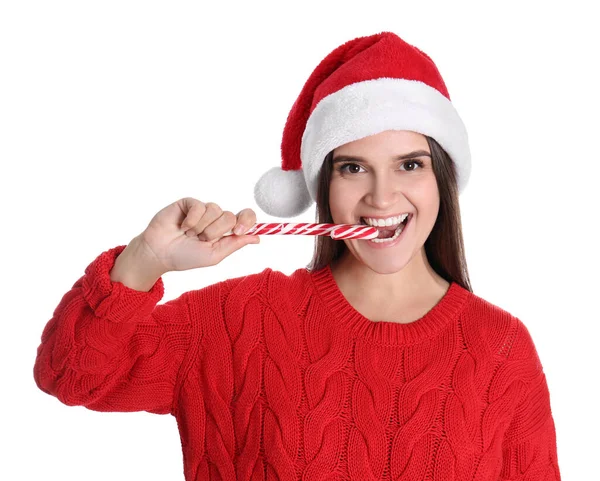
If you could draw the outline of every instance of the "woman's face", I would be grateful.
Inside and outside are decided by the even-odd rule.
[[[361,218],[394,217],[407,213],[411,216],[405,230],[397,240],[390,243],[374,243],[369,240],[343,240],[356,259],[380,274],[394,273],[404,268],[425,243],[436,221],[439,209],[439,195],[429,147],[425,136],[416,132],[390,130],[349,143],[334,149],[329,195],[330,209],[334,223],[361,224]],[[403,159],[398,158],[416,151],[422,152]]]

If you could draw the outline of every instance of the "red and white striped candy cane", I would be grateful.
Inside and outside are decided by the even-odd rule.
[[[373,239],[378,237],[378,228],[364,225],[339,224],[295,223],[258,223],[246,232],[246,235],[327,235],[336,240],[347,239]]]

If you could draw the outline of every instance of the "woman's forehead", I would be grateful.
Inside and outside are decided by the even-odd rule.
[[[340,146],[334,149],[334,155],[348,155],[367,156],[367,154],[382,156],[394,156],[405,155],[417,150],[422,150],[429,153],[430,151],[426,137],[422,134],[411,131],[402,131],[390,130],[359,139]]]

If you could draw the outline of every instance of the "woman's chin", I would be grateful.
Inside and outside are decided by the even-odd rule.
[[[385,275],[390,274],[394,274],[402,270],[407,266],[409,259],[404,259],[397,257],[395,259],[369,258],[371,256],[362,256],[357,258],[358,262],[359,262],[373,271],[379,274]]]

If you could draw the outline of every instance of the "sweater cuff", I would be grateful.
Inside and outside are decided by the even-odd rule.
[[[110,272],[119,254],[125,249],[126,245],[121,245],[103,252],[85,269],[85,274],[82,279],[83,296],[97,316],[116,322],[130,322],[145,318],[152,313],[156,305],[162,298],[164,294],[164,284],[161,276],[148,292],[134,290],[119,282],[113,282],[110,278]]]

